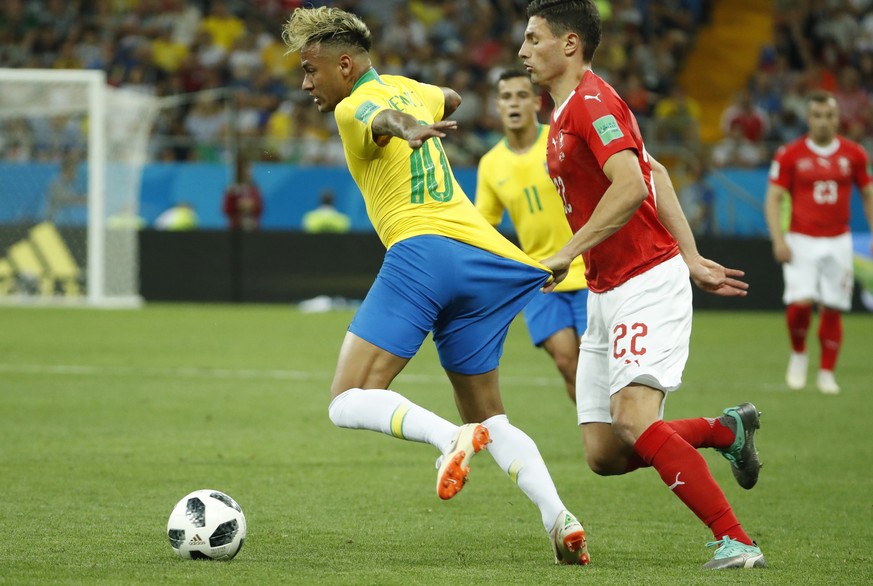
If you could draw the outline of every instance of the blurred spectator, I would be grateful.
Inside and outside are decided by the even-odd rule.
[[[869,111],[871,104],[871,98],[869,94],[861,85],[859,71],[852,66],[847,65],[840,72],[838,80],[838,89],[833,93],[839,108],[840,124],[840,132],[845,133],[850,127],[858,125],[862,128],[870,124]]]
[[[661,99],[655,106],[653,118],[654,134],[656,140],[668,143],[681,144],[693,149],[699,142],[699,125],[701,113],[699,104],[692,98],[686,95],[679,84],[675,84],[668,97]]]
[[[179,70],[188,54],[189,50],[187,45],[173,37],[173,30],[172,25],[165,25],[157,31],[155,40],[151,43],[152,63],[165,73],[174,73]]]
[[[750,98],[755,107],[766,113],[768,118],[776,115],[782,110],[782,97],[784,88],[780,88],[776,84],[777,77],[772,72],[762,70],[753,74],[750,85]]]
[[[244,33],[235,40],[227,59],[227,63],[230,75],[231,84],[238,86],[242,86],[249,85],[253,79],[256,73],[260,71],[263,66],[263,62],[261,52],[256,43],[256,38],[252,35]]]
[[[734,127],[739,127],[744,137],[749,141],[756,143],[762,142],[769,128],[769,121],[767,113],[752,102],[750,91],[744,89],[737,93],[732,104],[722,113],[721,128],[725,135],[730,135]]]
[[[0,31],[9,33],[12,39],[19,42],[26,48],[30,48],[39,27],[38,11],[25,6],[24,0],[5,0],[0,6]]]
[[[716,193],[714,187],[707,182],[706,175],[706,169],[701,159],[695,156],[688,160],[687,165],[685,185],[681,188],[678,195],[680,204],[693,231],[697,235],[713,235],[715,231],[715,201]]]
[[[30,161],[33,155],[35,139],[32,127],[28,122],[26,118],[19,117],[17,118],[10,118],[0,119],[0,152],[2,152],[2,159],[7,161],[22,162],[26,162]]]
[[[192,53],[194,53],[199,64],[206,68],[223,68],[229,49],[220,43],[206,30],[201,30],[195,38],[195,41],[192,47]]]
[[[184,128],[197,143],[198,160],[215,160],[217,156],[216,149],[227,128],[227,115],[223,104],[213,96],[201,94],[196,99],[184,121]]]
[[[751,141],[744,133],[741,125],[735,124],[728,130],[728,135],[715,145],[712,152],[712,165],[718,167],[734,167],[749,168],[761,165],[764,161],[764,155],[761,144]]]
[[[621,95],[642,126],[648,122],[652,114],[654,103],[655,105],[656,95],[647,89],[643,84],[641,77],[635,73],[629,73],[621,87]],[[663,117],[668,114],[662,112]],[[699,116],[699,107],[697,116]],[[670,99],[666,98],[662,101]]]
[[[57,115],[49,117],[36,116],[29,119],[30,126],[33,130],[34,144],[34,159],[48,161],[56,161],[65,159],[67,153],[83,150],[86,143],[83,128],[84,121],[78,116]],[[58,91],[58,97],[62,98],[67,94]]]
[[[46,219],[57,224],[61,224],[85,220],[87,211],[87,198],[85,178],[79,174],[79,160],[75,153],[69,153],[63,160],[58,174],[49,185],[47,206],[45,214]]]
[[[381,43],[386,50],[391,50],[401,53],[427,43],[427,31],[420,21],[413,16],[408,5],[404,3],[396,7],[393,11],[391,19],[386,24],[386,29],[381,39]]]
[[[184,45],[189,48],[194,41],[195,37],[201,26],[202,12],[197,2],[192,2],[188,0],[164,0],[166,20],[172,24],[172,37],[174,41]]]
[[[201,21],[201,29],[209,34],[214,43],[221,47],[226,51],[230,51],[238,37],[242,36],[245,31],[243,21],[232,13],[224,0],[212,0],[208,16]]]
[[[319,207],[306,213],[303,218],[302,223],[304,231],[308,233],[344,233],[349,231],[350,227],[350,218],[336,209],[334,203],[334,195],[331,190],[326,189],[321,192]]]
[[[290,160],[293,151],[291,139],[294,134],[294,104],[289,101],[283,101],[268,117],[265,130],[266,150],[271,159]]]
[[[153,96],[156,92],[154,83],[153,83],[155,72],[143,65],[138,65],[133,67],[129,70],[125,81],[120,84],[121,88],[140,93]]]
[[[795,110],[786,108],[781,111],[776,118],[773,126],[773,130],[769,137],[770,143],[782,144],[793,141],[803,135],[806,131],[806,124],[804,118],[798,115]]]
[[[76,50],[76,44],[69,40],[62,43],[56,57],[52,65],[54,69],[82,69],[84,66],[84,62],[79,56]]]
[[[236,182],[226,189],[223,200],[223,210],[229,221],[229,228],[233,230],[242,230],[249,231],[258,229],[260,225],[260,219],[263,212],[263,202],[260,190],[252,178],[251,165],[247,160],[241,158],[238,163]]]

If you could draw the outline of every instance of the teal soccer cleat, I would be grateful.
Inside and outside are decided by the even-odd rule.
[[[760,426],[760,414],[752,403],[743,403],[743,404],[725,409],[723,415],[718,418],[721,423],[735,431],[735,440],[729,448],[717,450],[730,462],[733,475],[740,486],[746,489],[751,489],[757,482],[760,470],[762,466],[754,442],[754,434]]]
[[[707,547],[719,546],[712,560],[703,565],[705,569],[735,569],[766,568],[767,564],[762,552],[756,543],[748,545],[725,536],[720,541],[706,543]]]

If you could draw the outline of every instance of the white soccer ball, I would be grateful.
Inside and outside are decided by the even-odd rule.
[[[174,551],[183,559],[230,560],[240,551],[246,538],[247,528],[246,520],[241,508],[231,497],[217,490],[203,489],[192,492],[180,500],[171,512],[167,526],[167,536]]]

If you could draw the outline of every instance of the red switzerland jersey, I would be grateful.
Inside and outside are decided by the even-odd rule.
[[[574,234],[586,223],[611,183],[601,168],[613,154],[629,148],[636,152],[649,193],[648,197],[624,226],[604,241],[583,253],[589,290],[599,293],[612,289],[679,253],[677,242],[658,219],[650,164],[635,117],[613,88],[589,69],[567,101],[553,112],[547,149],[548,171],[564,201],[565,212]]]
[[[838,136],[828,147],[817,146],[808,137],[802,137],[778,149],[770,168],[770,182],[788,191],[792,201],[790,231],[816,237],[833,237],[849,231],[851,195],[853,183],[861,189],[871,183],[866,152],[859,144]]]

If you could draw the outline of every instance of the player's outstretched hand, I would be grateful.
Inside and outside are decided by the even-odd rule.
[[[548,293],[554,290],[557,285],[565,279],[569,272],[570,265],[573,259],[565,256],[560,252],[541,261],[541,263],[552,271],[552,279],[541,289],[543,293]]]
[[[733,296],[746,296],[749,284],[739,279],[744,276],[744,272],[740,270],[727,268],[709,259],[699,256],[688,264],[692,279],[697,286],[703,290],[716,295],[728,297]]]
[[[446,135],[445,131],[453,130],[457,130],[457,121],[453,120],[444,120],[428,125],[418,125],[407,130],[404,137],[412,149],[419,149],[426,140],[433,137],[444,138]]]

